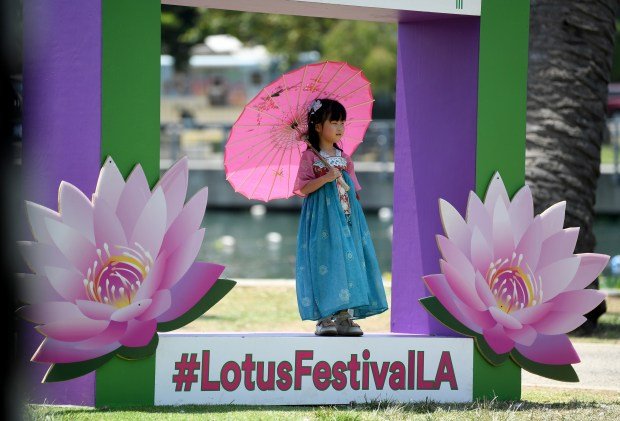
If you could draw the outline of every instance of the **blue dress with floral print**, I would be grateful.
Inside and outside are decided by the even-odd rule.
[[[341,310],[349,310],[353,317],[359,319],[384,312],[388,307],[379,267],[370,233],[361,206],[356,196],[354,183],[347,170],[342,170],[343,177],[350,187],[348,191],[348,208],[350,215],[346,215],[341,202],[336,182],[329,182],[305,198],[302,207],[299,225],[297,245],[296,274],[296,287],[299,310],[302,320],[316,320],[332,315]]]

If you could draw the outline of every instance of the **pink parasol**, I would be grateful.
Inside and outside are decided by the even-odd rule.
[[[265,201],[292,196],[302,152],[306,150],[307,114],[311,103],[318,98],[327,98],[336,100],[343,104],[347,112],[346,128],[340,147],[350,156],[362,141],[372,116],[373,98],[369,82],[360,69],[343,62],[324,62],[308,65],[285,74],[264,88],[253,100],[248,103],[232,128],[225,150],[224,162],[227,179],[236,191],[248,198]]]

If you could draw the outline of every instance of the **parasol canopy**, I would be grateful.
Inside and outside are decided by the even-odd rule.
[[[345,130],[340,146],[346,154],[351,155],[362,141],[372,117],[373,98],[370,83],[361,70],[343,62],[324,62],[308,65],[284,74],[266,87],[247,104],[232,128],[225,149],[224,159],[226,178],[235,190],[249,199],[267,201],[292,196],[301,156],[308,146],[305,140],[308,127],[307,117],[310,106],[315,99],[327,98],[339,101],[347,111]]]

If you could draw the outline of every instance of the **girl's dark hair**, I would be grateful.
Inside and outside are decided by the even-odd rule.
[[[316,130],[316,124],[322,124],[327,121],[346,121],[346,108],[338,101],[325,98],[316,99],[321,102],[321,106],[315,111],[311,110],[308,114],[308,138],[311,145],[318,151],[320,150],[320,140],[318,132]],[[343,150],[334,143],[334,147],[342,151]]]

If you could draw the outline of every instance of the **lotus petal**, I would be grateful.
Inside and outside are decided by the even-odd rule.
[[[83,234],[92,244],[95,244],[93,225],[93,207],[90,201],[78,188],[71,184],[63,181],[60,186],[59,191],[59,211],[62,216],[62,221]]]
[[[574,290],[580,290],[591,284],[601,273],[609,260],[609,256],[601,254],[591,253],[584,253],[576,255],[580,258],[579,268],[566,289],[567,291]]]
[[[100,200],[94,210],[94,235],[96,240],[95,244],[102,248],[106,244],[110,247],[128,246],[126,233],[125,232],[121,223],[113,209],[105,200]]]
[[[504,329],[501,325],[497,324],[492,328],[483,330],[483,335],[486,341],[491,348],[498,354],[503,354],[509,352],[514,346],[514,341],[509,337],[507,335]]]
[[[207,202],[207,188],[200,191],[184,205],[188,183],[188,160],[183,158],[171,168],[151,192],[141,165],[136,165],[126,182],[112,159],[108,158],[102,168],[92,202],[73,185],[63,182],[59,190],[59,213],[33,203],[26,204],[36,242],[20,242],[19,247],[26,261],[35,273],[22,275],[21,297],[32,304],[19,309],[16,314],[39,325],[35,328],[46,337],[32,359],[53,364],[86,361],[109,353],[122,346],[143,347],[153,339],[159,321],[169,321],[180,317],[199,302],[216,281],[224,268],[218,264],[198,264],[191,270],[203,240],[205,230],[200,228]]]
[[[544,267],[556,262],[573,256],[574,249],[577,242],[579,232],[579,228],[569,228],[560,231],[550,236],[543,242],[540,253],[539,267]]]
[[[591,311],[603,301],[605,297],[605,294],[599,291],[592,289],[568,291],[556,296],[552,301],[554,311],[571,312],[578,314],[585,314]]]
[[[29,304],[36,304],[48,301],[61,301],[63,299],[51,285],[45,276],[34,274],[18,274],[17,290],[19,299],[24,303]]]
[[[437,274],[433,275],[427,275],[422,278],[431,292],[435,296],[448,312],[467,327],[481,334],[481,329],[479,325],[473,321],[467,316],[461,312],[460,307],[456,305],[456,301],[455,296],[443,274]]]
[[[46,219],[46,225],[55,245],[68,261],[81,273],[86,273],[89,268],[98,258],[94,245],[87,240],[81,233],[70,227],[60,222],[50,219]]]
[[[527,229],[518,244],[515,251],[517,256],[522,255],[523,257],[523,265],[533,271],[538,267],[542,244],[542,224],[540,218],[536,217]]]
[[[166,230],[166,206],[165,197],[161,188],[157,188],[146,204],[135,226],[131,236],[130,245],[138,244],[148,252],[153,258],[159,254],[160,249]]]
[[[156,331],[156,320],[152,319],[147,321],[132,320],[127,323],[127,330],[124,336],[120,339],[120,343],[125,346],[132,347],[142,347],[147,345],[151,340]]]
[[[46,219],[51,219],[60,222],[61,218],[58,213],[38,204],[32,202],[26,201],[26,209],[32,233],[34,237],[39,243],[48,244],[54,244],[48,231],[46,223]]]
[[[152,302],[152,299],[145,299],[132,303],[115,311],[111,316],[111,320],[119,322],[127,322],[137,318],[145,312],[150,306]]]
[[[581,315],[568,312],[552,311],[547,314],[545,318],[534,324],[531,326],[541,334],[552,335],[559,335],[576,329],[584,323],[587,319]]]
[[[471,237],[471,262],[476,270],[481,273],[486,273],[494,259],[492,244],[488,244],[478,227],[474,227],[472,236]]]
[[[171,294],[169,290],[158,290],[154,295],[152,299],[152,303],[144,313],[136,317],[136,319],[141,321],[145,321],[153,319],[158,319],[160,315],[170,309],[172,301]],[[183,301],[183,308],[187,304]],[[198,291],[193,292],[198,294]]]
[[[203,229],[197,231],[189,238],[184,246],[177,249],[168,259],[168,264],[160,288],[163,289],[171,289],[184,275],[193,263],[201,247],[204,236],[205,230]]]
[[[473,191],[469,196],[465,221],[450,203],[440,199],[439,204],[444,231],[448,237],[437,235],[437,242],[443,258],[440,263],[442,273],[423,277],[430,290],[451,315],[475,332],[482,333],[485,341],[497,354],[505,354],[515,347],[526,358],[541,364],[569,364],[579,361],[565,333],[579,327],[586,319],[582,316],[597,306],[604,297],[598,291],[584,290],[601,272],[607,263],[609,256],[591,253],[574,255],[579,230],[575,228],[563,229],[566,206],[565,202],[556,203],[538,216],[534,216],[532,194],[527,185],[520,189],[511,201],[499,174],[495,173],[490,183],[483,203]]]
[[[493,231],[493,245],[494,255],[498,257],[507,257],[511,256],[515,248],[512,232],[510,226],[510,218],[505,203],[501,200],[497,200],[493,212],[492,233]]]
[[[129,234],[133,233],[135,225],[139,218],[151,195],[149,190],[147,181],[141,166],[138,164],[131,173],[123,190],[118,201],[116,213],[123,226],[124,232]]]
[[[566,335],[538,335],[532,345],[528,346],[522,345],[517,343],[515,347],[522,355],[530,360],[541,364],[562,365],[579,363],[580,360],[569,339]]]
[[[544,211],[540,216],[542,220],[543,230],[543,239],[547,239],[552,235],[562,230],[565,216],[566,202],[560,202],[553,205]]]
[[[45,338],[33,356],[32,361],[46,363],[70,363],[91,360],[107,354],[120,347],[120,342],[110,342],[94,348],[83,348],[78,346],[74,343],[54,340],[50,338]]]
[[[514,329],[505,329],[506,335],[516,343],[527,346],[531,346],[535,340],[538,334],[536,330],[530,326],[526,325],[521,328],[513,330]]]
[[[504,209],[506,209],[510,206],[510,201],[502,179],[500,175],[496,172],[493,176],[487,191],[484,202],[486,208],[489,214],[493,214],[498,202],[502,202]]]
[[[165,322],[176,319],[181,316],[196,304],[216,282],[224,269],[224,266],[211,263],[204,263],[194,263],[179,282],[174,287],[171,291],[171,298],[173,302],[183,304],[175,307],[172,307],[162,314],[157,316],[159,322]]]
[[[168,229],[183,209],[187,191],[189,172],[189,162],[187,157],[181,157],[173,166],[169,168],[156,185],[154,189],[161,188],[165,196],[167,215],[166,227]]]
[[[208,194],[208,188],[203,188],[193,196],[179,215],[173,222],[166,234],[164,238],[162,248],[166,250],[170,253],[176,251],[179,245],[183,244],[190,235],[198,230],[204,217]]]
[[[36,327],[37,331],[46,336],[56,340],[67,342],[75,342],[87,339],[102,333],[109,326],[109,321],[105,320],[95,320],[85,317],[76,318],[60,320]]]
[[[442,271],[452,290],[465,304],[476,310],[483,311],[487,309],[487,307],[477,294],[475,287],[475,275],[472,273],[462,273],[448,263],[442,260],[440,264]]]
[[[73,269],[65,269],[57,267],[46,267],[44,273],[52,286],[63,299],[67,301],[74,302],[78,300],[86,298],[86,292],[82,280],[83,282],[84,277]]]
[[[115,163],[111,157],[107,157],[103,167],[100,171],[95,193],[93,195],[93,202],[96,208],[99,200],[104,200],[112,209],[116,209],[121,195],[125,186],[125,181]]]
[[[491,315],[495,320],[499,324],[508,329],[520,329],[524,326],[515,318],[496,307],[490,307],[489,311]]]
[[[465,255],[469,255],[471,233],[470,229],[465,221],[452,205],[448,202],[442,199],[439,202],[441,219],[446,235]]]
[[[576,256],[557,261],[537,271],[537,275],[542,279],[545,302],[548,301],[560,293],[565,290],[575,276],[580,265],[580,258]]]
[[[111,320],[112,315],[116,310],[116,308],[110,305],[94,301],[86,300],[77,300],[76,305],[81,312],[87,317],[97,320]]]
[[[509,213],[511,223],[515,247],[521,240],[521,238],[534,219],[533,210],[533,201],[531,192],[528,186],[526,185],[519,190],[515,195],[509,207],[508,213]]]

